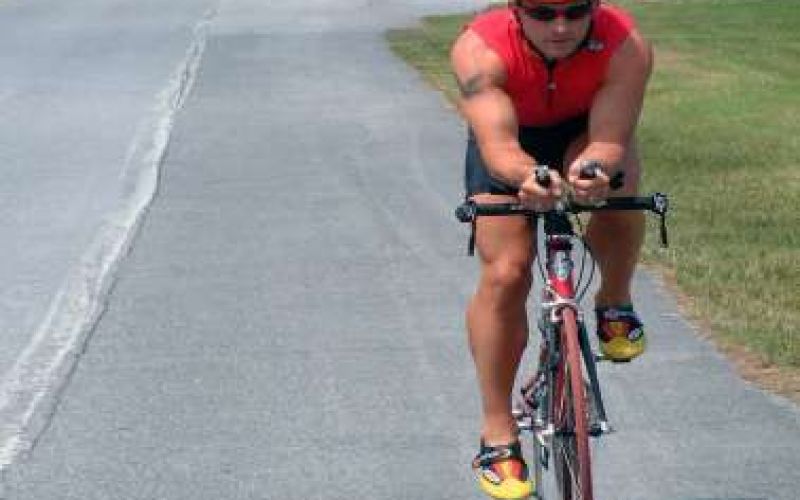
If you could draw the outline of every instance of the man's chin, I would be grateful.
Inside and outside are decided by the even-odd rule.
[[[559,44],[554,46],[550,46],[545,50],[543,52],[546,57],[550,59],[563,59],[568,57],[575,51],[575,47],[572,45],[566,46]]]

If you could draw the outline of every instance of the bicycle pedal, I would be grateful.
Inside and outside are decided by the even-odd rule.
[[[600,422],[592,424],[589,429],[589,434],[593,437],[600,437],[601,435],[614,433],[615,431],[607,422],[603,421],[604,422]]]

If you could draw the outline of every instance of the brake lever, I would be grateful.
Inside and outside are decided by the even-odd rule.
[[[661,246],[664,248],[668,248],[668,234],[666,222],[666,215],[669,208],[669,201],[667,195],[660,193],[655,193],[653,196],[653,211],[660,217],[660,234]]]

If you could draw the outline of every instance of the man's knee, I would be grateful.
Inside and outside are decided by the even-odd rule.
[[[484,266],[482,284],[492,296],[498,300],[506,301],[509,300],[525,300],[531,284],[532,278],[530,263],[525,261],[512,259],[498,259],[498,260]]]
[[[592,236],[597,237],[598,233],[611,241],[617,240],[621,244],[627,244],[628,238],[624,237],[630,234],[638,234],[643,230],[645,223],[645,216],[642,212],[636,211],[600,211],[592,213],[590,224]]]

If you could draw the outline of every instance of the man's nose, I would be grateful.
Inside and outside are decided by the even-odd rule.
[[[559,16],[551,22],[553,31],[558,34],[562,34],[566,32],[568,28],[568,22],[564,16]]]

